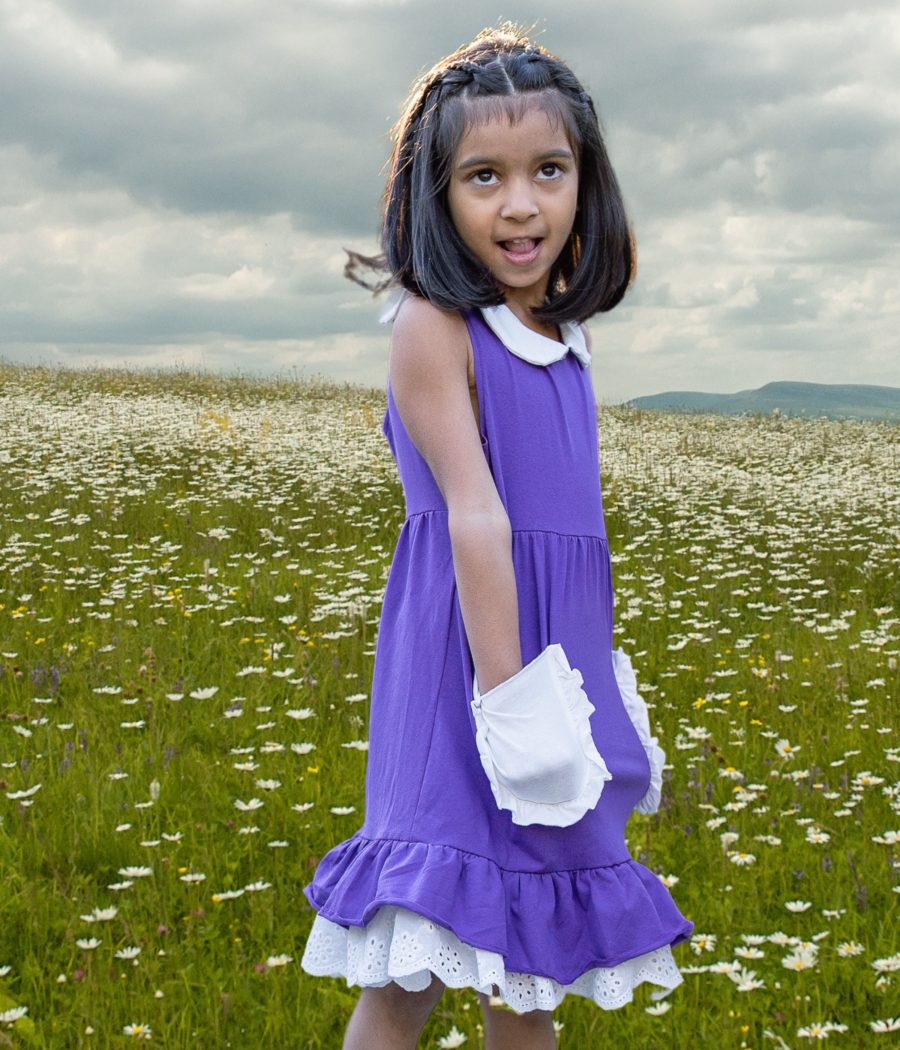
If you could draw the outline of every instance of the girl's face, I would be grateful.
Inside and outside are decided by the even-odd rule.
[[[535,105],[529,106],[519,124],[510,125],[507,116],[468,128],[453,158],[448,189],[448,208],[452,222],[465,244],[489,268],[506,296],[508,306],[525,322],[529,307],[542,305],[546,294],[549,272],[571,233],[576,213],[578,190],[578,172],[575,156],[561,123],[555,130],[548,115]]]

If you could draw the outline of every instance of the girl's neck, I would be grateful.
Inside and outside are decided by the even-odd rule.
[[[518,304],[514,305],[508,300],[506,304],[508,308],[524,326],[554,341],[563,342],[559,326],[554,324],[549,324],[541,326],[533,317],[524,312],[524,308]]]

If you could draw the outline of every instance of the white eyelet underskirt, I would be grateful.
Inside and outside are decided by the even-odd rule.
[[[584,995],[605,1010],[620,1008],[633,1000],[633,989],[646,980],[663,987],[650,993],[653,1000],[662,999],[684,981],[668,944],[611,967],[597,967],[585,972],[571,984],[562,985],[552,978],[505,970],[502,954],[468,946],[449,929],[398,905],[381,906],[367,927],[343,927],[316,914],[300,966],[313,976],[344,977],[350,986],[381,987],[393,981],[409,992],[426,990],[434,973],[446,986],[454,988],[471,987],[489,996],[497,986],[500,999],[517,1013],[555,1009],[567,994]]]

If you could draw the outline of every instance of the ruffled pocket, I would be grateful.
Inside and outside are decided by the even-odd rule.
[[[637,732],[649,761],[651,774],[650,786],[641,800],[634,808],[638,813],[649,814],[657,812],[661,800],[662,772],[666,757],[658,742],[658,737],[651,735],[648,710],[645,702],[637,691],[636,678],[630,659],[620,646],[612,652],[614,672],[626,710]]]
[[[575,823],[598,804],[605,782],[613,779],[592,738],[589,717],[595,709],[582,689],[583,678],[579,670],[571,668],[561,645],[554,642],[513,676],[482,695],[478,690],[477,677],[473,677],[473,710],[479,756],[499,809],[510,810],[514,824],[524,826],[535,824],[564,827]]]

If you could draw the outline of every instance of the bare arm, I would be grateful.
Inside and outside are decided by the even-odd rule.
[[[480,692],[484,693],[521,670],[517,592],[512,559],[512,535],[509,520],[487,465],[471,403],[467,379],[467,339],[464,320],[457,313],[445,311],[413,295],[403,303],[392,325],[390,379],[394,399],[407,432],[434,475],[448,509],[448,524],[460,607]]]

